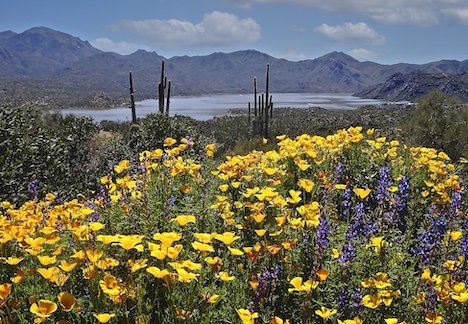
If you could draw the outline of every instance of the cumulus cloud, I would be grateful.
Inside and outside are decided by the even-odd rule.
[[[449,17],[459,22],[464,24],[468,24],[468,7],[464,7],[466,8],[452,9],[454,8],[450,9],[444,10],[444,13]]]
[[[349,55],[359,60],[368,60],[376,57],[375,53],[372,51],[368,50],[364,48],[357,48],[359,49],[354,49],[347,52]]]
[[[322,24],[316,27],[315,31],[320,33],[333,40],[340,41],[345,41],[358,43],[362,43],[381,44],[385,43],[385,37],[379,34],[365,23],[363,22],[358,23],[354,24],[348,22],[341,25],[331,26],[327,24]]]
[[[336,12],[352,12],[365,15],[377,21],[395,24],[413,24],[423,26],[429,26],[437,24],[444,20],[449,20],[455,18],[458,22],[467,23],[466,0],[329,0],[325,1],[321,0],[230,0],[230,2],[240,7],[249,8],[256,4],[261,4],[280,3],[301,5]]]
[[[95,40],[91,42],[93,46],[103,51],[107,51],[114,52],[125,55],[130,54],[140,49],[146,50],[150,50],[149,46],[140,45],[123,41],[121,42],[115,42],[107,38],[103,37]]]
[[[160,47],[170,48],[216,46],[232,46],[256,42],[261,36],[261,28],[252,18],[240,19],[232,14],[215,11],[204,16],[201,22],[197,23],[193,23],[189,21],[175,19],[163,20],[156,19],[144,20],[124,20],[113,26],[115,30],[124,30],[147,40]]]

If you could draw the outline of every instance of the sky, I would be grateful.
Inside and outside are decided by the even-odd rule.
[[[94,46],[102,50],[128,54],[140,49],[156,52],[164,57],[206,55],[215,52],[231,52],[239,50],[254,49],[276,57],[295,61],[315,58],[333,51],[344,52],[361,61],[372,61],[384,64],[391,64],[403,62],[420,64],[445,59],[463,60],[468,59],[468,0],[0,0],[0,31],[10,30],[19,33],[36,26],[44,26],[64,32],[88,41]]]

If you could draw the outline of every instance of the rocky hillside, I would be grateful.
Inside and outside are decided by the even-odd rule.
[[[376,86],[357,92],[355,95],[363,98],[380,99],[384,99],[392,101],[411,101],[430,92],[432,90],[437,89],[451,96],[455,96],[466,102],[468,101],[468,73],[458,74],[436,73],[413,72],[408,74],[396,73],[384,82]]]
[[[358,92],[377,84],[383,83],[396,74],[403,75],[417,71],[428,73],[468,73],[468,61],[442,61],[419,65],[402,63],[391,65],[383,65],[369,61],[361,62],[341,52],[333,52],[318,58],[296,62],[278,58],[253,50],[247,50],[230,53],[215,53],[203,56],[181,56],[165,58],[154,52],[139,50],[128,56],[96,49],[89,43],[71,35],[44,27],[36,27],[21,33],[9,31],[0,33],[0,102],[31,102],[31,99],[42,102],[59,102],[68,105],[77,100],[86,103],[86,98],[105,97],[111,98],[102,102],[118,102],[128,97],[128,72],[133,71],[134,83],[138,100],[155,97],[162,59],[166,61],[166,71],[172,82],[172,93],[186,95],[222,93],[249,93],[252,88],[252,77],[258,76],[258,89],[263,89],[265,65],[270,63],[271,69],[270,90],[274,92]],[[18,87],[24,91],[18,92]]]

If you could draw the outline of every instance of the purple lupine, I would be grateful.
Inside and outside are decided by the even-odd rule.
[[[448,228],[447,215],[443,214],[436,214],[433,208],[431,208],[428,213],[429,217],[430,225],[427,229],[425,229],[418,239],[418,245],[412,249],[412,253],[418,256],[419,261],[419,265],[421,269],[430,263],[433,252],[438,250],[436,246],[440,243]]]
[[[462,238],[460,244],[461,244],[460,255],[467,256],[468,254],[468,234],[467,229],[468,221],[464,221],[464,226],[461,227],[465,230]],[[468,288],[468,285],[467,286]]]
[[[329,243],[328,236],[330,232],[330,227],[326,218],[327,217],[322,217],[316,231],[316,243],[319,247],[320,249],[324,249],[328,247]]]
[[[106,186],[100,185],[98,194],[96,195],[96,199],[100,200],[104,205],[104,207],[107,207],[110,203],[111,201],[110,196],[105,187]]]
[[[279,265],[275,265],[274,267],[270,268],[265,268],[257,277],[258,281],[258,285],[256,290],[255,299],[255,305],[258,305],[261,299],[265,298],[269,287],[271,287],[275,284],[279,277],[281,272],[281,269]]]
[[[340,297],[338,299],[338,308],[340,309],[340,313],[345,316],[350,317],[354,317],[358,316],[361,311],[363,307],[362,302],[362,296],[361,291],[359,287],[353,289],[349,289],[349,287],[343,287],[341,291]]]
[[[458,211],[462,209],[462,196],[460,191],[456,191],[452,194],[452,198],[450,207],[449,212],[450,216],[455,217],[457,217],[458,216],[457,211]]]
[[[346,240],[348,241],[352,239],[356,238],[360,236],[365,237],[372,233],[376,230],[376,226],[373,224],[366,224],[365,219],[365,208],[364,203],[360,201],[356,205],[354,210],[356,215],[353,217],[351,225],[348,228],[346,235]]]
[[[350,263],[353,261],[356,256],[355,251],[354,253],[355,244],[350,243],[346,243],[343,247],[338,260],[341,263]]]
[[[169,217],[170,219],[171,215],[172,208],[175,204],[176,199],[172,196],[166,201],[166,205],[165,214],[168,219]]]
[[[343,172],[343,166],[341,162],[338,162],[335,168],[335,182],[340,182]]]
[[[350,213],[351,203],[352,192],[350,188],[346,188],[343,193],[342,198],[341,206],[342,208],[342,214],[344,217],[348,217]]]
[[[34,199],[38,197],[39,191],[39,181],[37,179],[30,181],[28,184],[28,192],[31,198]]]
[[[411,177],[407,177],[403,176],[400,181],[398,187],[398,194],[395,198],[395,206],[396,210],[400,213],[404,211],[407,205],[407,202],[409,198],[410,184]]]
[[[383,165],[379,171],[379,179],[377,193],[376,198],[379,205],[381,205],[385,203],[388,199],[388,195],[389,195],[388,189],[390,186],[390,172],[388,164],[383,164]]]
[[[429,285],[428,287],[427,285],[425,297],[424,307],[426,310],[427,311],[433,312],[437,307],[438,303],[437,298],[437,293],[435,289],[432,285]]]

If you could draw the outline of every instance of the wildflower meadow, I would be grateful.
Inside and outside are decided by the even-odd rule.
[[[139,163],[123,160],[100,179],[100,189],[91,196],[78,195],[76,199],[64,200],[51,193],[39,198],[34,181],[30,185],[31,199],[18,206],[7,200],[0,203],[0,323],[347,323],[434,323],[468,323],[468,222],[461,173],[445,153],[423,147],[409,147],[374,130],[351,127],[327,136],[301,135],[295,138],[277,136],[274,144],[263,141],[264,150],[254,150],[244,155],[217,157],[215,144],[203,145],[204,155],[191,138],[166,138],[162,147],[139,153]]]

